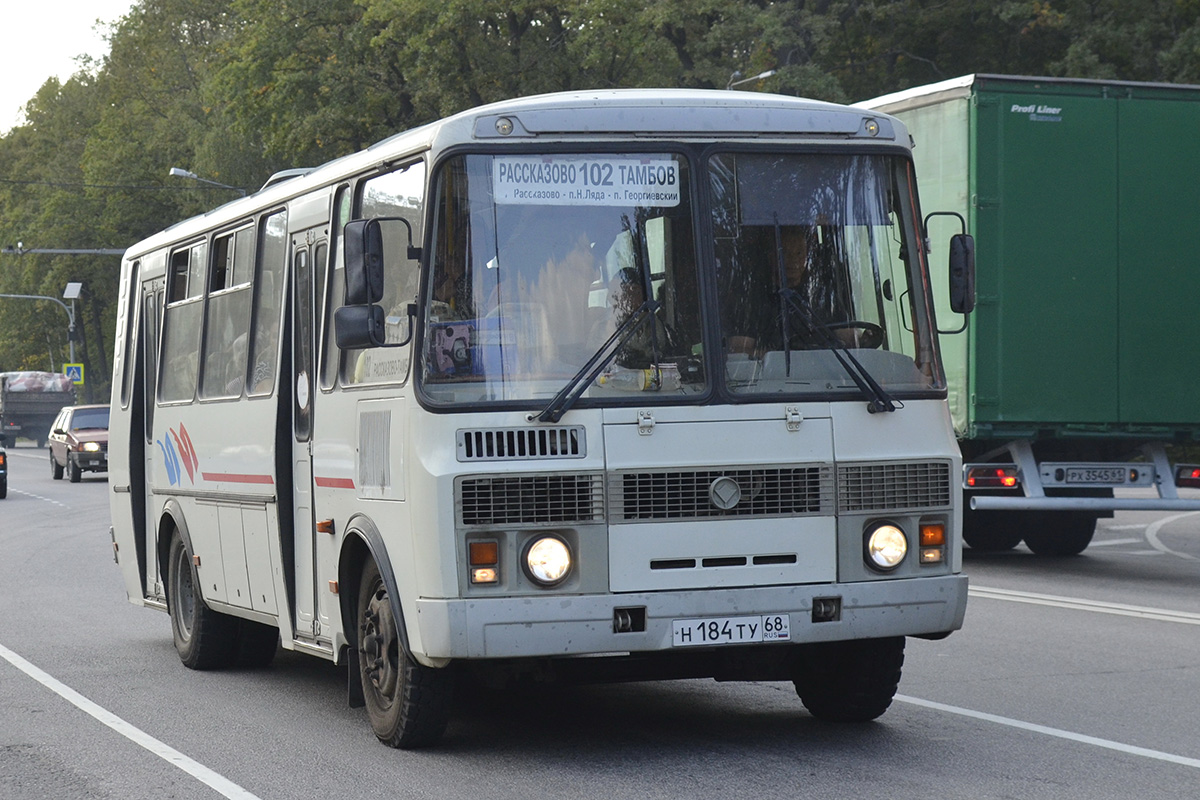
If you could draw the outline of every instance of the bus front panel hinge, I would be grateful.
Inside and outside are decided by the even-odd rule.
[[[797,406],[787,406],[785,409],[785,415],[786,429],[789,431],[798,431],[803,420],[803,416]]]
[[[642,410],[637,412],[638,430],[639,435],[647,436],[653,434],[655,423],[652,412],[648,410]]]

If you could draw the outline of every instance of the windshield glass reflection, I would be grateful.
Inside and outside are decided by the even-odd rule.
[[[622,337],[608,368],[585,390],[584,398],[618,398],[645,392],[688,394],[705,389],[698,357],[701,329],[692,218],[686,161],[670,154],[554,156],[463,156],[451,161],[440,173],[434,268],[431,277],[422,374],[425,391],[434,402],[462,403],[543,399],[555,395],[629,318],[652,299],[653,313],[629,335]]]

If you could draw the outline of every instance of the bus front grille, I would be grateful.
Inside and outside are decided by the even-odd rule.
[[[827,465],[800,466],[747,468],[721,468],[702,470],[662,470],[614,473],[608,492],[612,523],[647,520],[696,519],[732,517],[760,517],[832,514],[834,502],[833,469]]]
[[[846,464],[838,467],[838,510],[843,513],[880,510],[948,507],[951,502],[950,462],[911,462],[897,463]]]
[[[603,476],[599,474],[554,473],[539,475],[473,477],[460,479],[458,495],[459,503],[459,523],[464,526],[488,525],[587,524],[603,521]]]
[[[477,429],[465,429],[457,431],[457,458],[461,462],[544,459],[561,458],[582,458],[586,456],[586,432],[584,426],[563,426],[557,427]]]

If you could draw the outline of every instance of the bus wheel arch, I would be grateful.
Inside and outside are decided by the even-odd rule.
[[[164,579],[168,576],[169,570],[171,547],[173,539],[178,534],[189,553],[195,553],[187,526],[181,508],[176,500],[170,499],[164,505],[157,525],[158,533],[156,541],[156,552],[159,568],[159,573]],[[171,599],[168,593],[167,602],[170,607]]]
[[[167,604],[175,646],[183,665],[196,670],[220,669],[236,663],[239,649],[239,619],[213,610],[204,601],[191,543],[184,524],[168,513],[160,524],[160,554],[165,541],[167,553],[165,567]]]
[[[353,590],[340,593],[340,602],[349,653],[347,661],[351,706],[365,705],[373,732],[383,744],[404,749],[428,746],[439,741],[447,725],[453,680],[450,670],[423,665],[412,656],[395,576],[378,530],[365,517],[350,521],[339,561],[339,583]]]

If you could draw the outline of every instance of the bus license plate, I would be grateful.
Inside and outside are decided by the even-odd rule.
[[[790,640],[790,618],[786,613],[772,615],[693,619],[678,619],[673,621],[673,646],[681,647],[780,641]]]
[[[1126,472],[1125,468],[1067,468],[1066,473],[1066,482],[1080,484],[1121,484],[1125,483]]]

